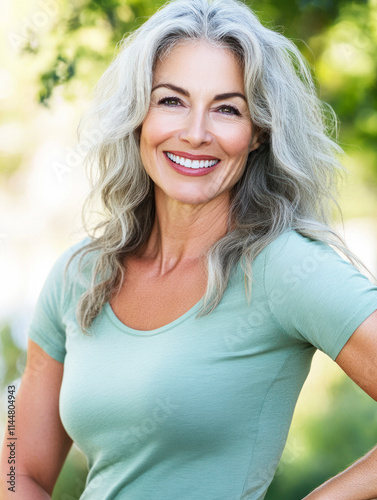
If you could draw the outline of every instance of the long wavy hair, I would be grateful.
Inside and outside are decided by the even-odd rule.
[[[205,253],[208,282],[202,306],[196,318],[213,312],[223,296],[234,267],[239,261],[245,276],[246,300],[251,301],[252,260],[269,244],[288,229],[294,229],[302,235],[335,246],[354,264],[364,265],[349,249],[331,225],[333,209],[341,210],[336,200],[338,175],[343,176],[346,170],[339,161],[343,149],[332,138],[338,129],[334,111],[319,100],[309,67],[294,44],[284,36],[263,26],[251,10],[238,0],[173,0],[162,7],[138,29],[124,38],[118,45],[120,49],[96,86],[93,105],[79,122],[79,138],[85,134],[91,145],[85,159],[91,181],[91,191],[83,207],[83,226],[91,238],[90,242],[74,253],[70,261],[81,251],[80,269],[84,256],[92,252],[90,280],[77,305],[77,321],[85,334],[92,322],[115,291],[120,289],[126,272],[125,257],[134,253],[148,241],[155,218],[154,184],[142,165],[139,148],[139,131],[149,109],[154,68],[158,59],[163,57],[176,45],[185,41],[205,41],[230,50],[242,64],[245,90],[252,122],[264,141],[261,146],[249,154],[243,175],[232,189],[227,233]],[[88,224],[88,214],[93,213],[93,202],[99,210],[100,219],[93,225]]]

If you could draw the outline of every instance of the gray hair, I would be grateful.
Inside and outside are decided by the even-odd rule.
[[[263,144],[249,155],[244,173],[232,189],[227,234],[215,243],[206,254],[208,285],[198,317],[211,313],[220,302],[234,268],[239,261],[245,276],[246,300],[251,301],[252,260],[270,243],[290,227],[303,235],[335,246],[353,262],[361,263],[331,226],[333,204],[340,211],[336,200],[338,175],[346,173],[337,156],[344,152],[331,138],[337,126],[335,112],[318,99],[309,67],[294,44],[282,35],[264,27],[250,9],[238,0],[173,0],[162,7],[139,28],[120,42],[120,50],[98,82],[93,105],[80,122],[79,137],[87,126],[98,138],[87,153],[86,162],[90,167],[91,191],[83,207],[83,225],[93,239],[73,255],[83,251],[79,263],[91,251],[94,259],[90,281],[77,306],[77,321],[85,334],[92,322],[115,291],[120,289],[126,270],[123,263],[126,256],[135,252],[148,240],[155,218],[154,185],[141,163],[138,138],[140,128],[148,112],[155,64],[175,46],[185,41],[205,41],[231,50],[243,65],[244,82],[252,123],[263,139]],[[91,205],[98,200],[102,201],[101,218],[90,230],[87,220]]]

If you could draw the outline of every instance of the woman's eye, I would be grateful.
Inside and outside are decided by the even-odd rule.
[[[228,105],[224,105],[219,108],[219,112],[220,111],[224,114],[232,114],[240,116],[241,114],[238,110],[238,109],[232,106]]]
[[[180,100],[178,98],[172,97],[167,97],[158,101],[158,104],[162,104],[164,105],[173,107],[178,105],[180,104]]]

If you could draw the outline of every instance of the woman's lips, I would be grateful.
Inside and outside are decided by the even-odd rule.
[[[186,158],[195,161],[202,161],[217,160],[216,164],[212,166],[195,168],[190,167],[186,167],[182,165],[176,163],[167,156],[167,152],[164,152],[167,162],[178,172],[185,175],[192,176],[200,176],[205,175],[211,172],[216,169],[221,162],[218,158],[211,157],[203,158],[203,156],[199,156],[192,158]],[[170,151],[168,153],[174,154],[176,156],[180,156]],[[185,158],[185,155],[180,157]],[[193,154],[189,156],[194,156]]]

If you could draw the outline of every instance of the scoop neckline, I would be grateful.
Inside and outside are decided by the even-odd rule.
[[[124,323],[117,317],[112,308],[109,301],[105,303],[104,308],[107,315],[114,325],[119,329],[130,335],[141,337],[145,337],[158,335],[174,328],[190,318],[196,313],[197,313],[204,302],[205,293],[198,302],[185,313],[178,318],[167,324],[156,329],[148,330],[139,330],[131,328]],[[229,286],[233,281],[238,279],[241,268],[240,261],[238,261],[235,267],[232,271],[228,286],[223,295],[227,293]]]
[[[195,314],[202,304],[204,300],[204,295],[200,300],[185,313],[178,318],[167,324],[155,329],[149,330],[139,330],[132,328],[128,326],[119,319],[114,312],[108,300],[104,306],[105,311],[110,319],[116,327],[125,332],[131,335],[139,336],[151,336],[160,334],[177,326]]]

